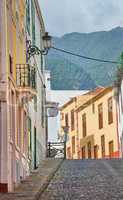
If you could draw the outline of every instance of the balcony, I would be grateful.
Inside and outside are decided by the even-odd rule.
[[[16,67],[16,81],[18,92],[21,96],[22,97],[24,97],[28,99],[29,100],[33,98],[36,94],[36,69],[28,64],[17,64]]]

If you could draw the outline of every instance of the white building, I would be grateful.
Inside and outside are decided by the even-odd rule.
[[[116,89],[118,90],[116,92],[118,93],[115,95],[119,95],[115,98],[117,98],[117,112],[118,126],[119,140],[119,144],[120,144],[119,148],[121,153],[121,157],[123,157],[123,80],[121,80],[120,87]]]
[[[52,77],[50,75],[50,71],[45,71],[46,88],[46,97],[47,101],[54,102],[58,103],[60,107],[72,98],[79,95],[85,94],[88,91],[84,90],[52,90],[51,87],[51,79]],[[48,141],[50,142],[54,142],[58,141],[58,136],[60,129],[60,112],[59,110],[57,117],[51,117],[53,118],[49,117],[48,120]]]
[[[44,71],[45,65],[45,56],[40,54],[41,55],[35,55],[31,57],[29,61],[30,65],[35,67],[36,73],[36,86],[37,94],[29,105],[28,127],[29,131],[30,137],[29,145],[30,153],[31,168],[34,169],[38,167],[39,163],[43,160],[46,155],[46,119],[45,104],[46,100],[45,85]],[[43,50],[43,42],[42,38],[45,34],[45,29],[43,20],[38,0],[31,0],[33,1],[28,0],[27,3],[27,39],[31,41],[31,45],[35,45],[37,47],[41,50]]]

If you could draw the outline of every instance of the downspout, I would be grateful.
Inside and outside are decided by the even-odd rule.
[[[118,116],[119,112],[118,111],[118,107],[117,100],[115,100],[116,108],[116,124],[117,136],[118,150],[118,157],[121,157],[121,152],[120,143],[119,132],[118,123],[119,125],[118,121],[119,122],[118,120]]]

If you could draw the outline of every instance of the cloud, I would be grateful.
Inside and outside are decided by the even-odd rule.
[[[53,35],[57,36],[59,35],[63,35],[64,33],[75,32],[89,32],[110,29],[117,26],[123,26],[123,0],[70,0],[38,0],[40,1],[41,9],[43,12],[43,14],[47,30]]]

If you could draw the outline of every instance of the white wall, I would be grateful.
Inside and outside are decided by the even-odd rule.
[[[45,112],[44,115],[44,125],[42,125],[42,106],[46,107],[45,106],[45,92],[42,91],[46,90],[44,88],[45,81],[44,74],[41,70],[41,55],[35,55],[34,58],[31,58],[31,63],[33,67],[35,65],[37,73],[37,83],[36,81],[37,89],[37,112],[34,108],[34,101],[33,99],[29,106],[29,115],[31,118],[31,126],[32,132],[31,130],[32,136],[32,168],[34,164],[34,126],[36,129],[36,149],[37,165],[43,160],[46,155],[46,129],[45,116]],[[44,31],[41,26],[39,16],[36,9],[35,10],[35,44],[40,50],[43,46],[42,36],[44,35]],[[43,69],[45,65],[45,59],[43,55]],[[38,67],[38,71],[37,69]],[[40,72],[40,76],[39,74]],[[43,98],[43,102],[42,100]]]
[[[122,155],[120,156],[123,156],[123,81],[122,79],[121,86],[121,91],[119,91],[119,95],[117,104],[117,108],[118,114],[117,112],[118,118],[118,126],[119,140],[121,153]]]
[[[46,71],[45,74],[46,87],[47,101],[49,101],[59,103],[59,107],[60,107],[72,98],[76,96],[81,95],[89,91],[83,90],[51,90],[50,79],[51,78],[50,75],[50,71]],[[48,141],[52,142],[56,142],[58,138],[58,134],[60,129],[60,111],[58,115],[59,116],[52,118],[48,118]]]

